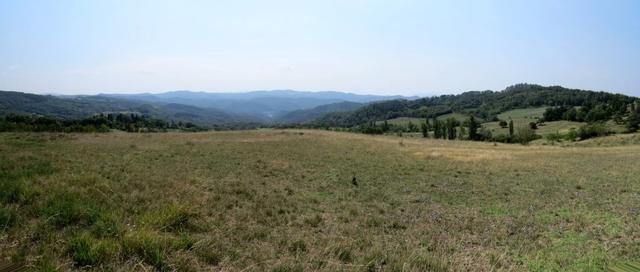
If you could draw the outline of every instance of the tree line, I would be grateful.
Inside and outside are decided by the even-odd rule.
[[[349,130],[367,134],[375,134],[411,132],[420,132],[423,138],[428,138],[454,140],[488,141],[510,143],[520,143],[525,144],[533,140],[540,138],[535,132],[531,125],[515,128],[513,120],[510,120],[506,125],[509,129],[509,135],[493,135],[491,131],[483,127],[476,117],[472,116],[462,122],[457,119],[452,117],[442,120],[435,118],[426,118],[417,125],[410,122],[405,126],[389,124],[386,120],[382,122],[369,122],[356,128]]]
[[[569,106],[564,105],[555,107],[548,107],[543,114],[542,121],[554,121],[563,120],[581,122],[587,122],[591,124],[600,122],[604,122],[608,120],[612,120],[618,124],[624,124],[626,127],[628,132],[636,132],[640,127],[640,102],[636,101],[628,104],[624,104],[620,106],[615,106],[603,104],[599,104],[594,106],[587,105],[579,107]]]
[[[100,114],[82,119],[60,119],[42,116],[22,115],[8,115],[4,117],[0,117],[0,132],[7,132],[11,131],[24,132],[107,132],[111,130],[119,130],[129,132],[165,132],[170,130],[191,131],[201,131],[205,129],[192,123],[174,122],[168,122],[163,120],[151,118],[147,116],[131,113],[110,113],[108,114]]]

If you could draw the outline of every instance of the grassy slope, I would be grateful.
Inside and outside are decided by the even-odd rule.
[[[509,119],[513,120],[515,127],[526,126],[531,122],[535,122],[537,118],[542,118],[544,112],[547,107],[535,108],[519,109],[507,111],[498,115],[498,119],[508,121]],[[559,132],[560,133],[566,133],[572,128],[578,129],[578,128],[587,123],[566,121],[560,121],[546,122],[536,130],[536,133],[543,136],[547,134]],[[483,127],[487,128],[495,135],[504,134],[506,136],[509,132],[508,128],[502,128],[499,126],[499,122],[489,122],[483,124]]]
[[[395,118],[387,120],[389,124],[405,126],[410,122],[418,126],[426,120],[425,118],[405,117],[397,117],[399,118]],[[439,120],[445,121],[448,118],[453,117],[462,123],[463,122],[469,118],[469,116],[464,114],[458,113],[448,113],[450,114],[441,115],[436,118]],[[384,121],[379,121],[375,123],[378,124],[382,124],[383,122]],[[430,121],[431,123],[431,118]]]
[[[424,122],[425,118],[404,117],[403,117],[397,117],[399,118],[395,118],[387,120],[388,124],[396,125],[401,126],[407,126],[409,122],[410,122],[419,127],[420,124]],[[377,121],[376,124],[380,125],[385,121]]]
[[[282,270],[364,271],[368,267],[392,271],[457,270],[480,271],[497,270],[537,270],[602,271],[613,261],[640,258],[640,223],[637,198],[640,191],[640,146],[584,147],[521,146],[470,142],[427,140],[316,131],[250,131],[242,132],[139,134],[0,134],[0,182],[23,181],[17,197],[1,197],[3,213],[19,216],[0,236],[0,259],[22,254],[35,268],[56,267],[62,270],[74,269],[74,263],[126,271],[154,266],[158,269],[248,271]],[[355,175],[358,186],[351,184]]]

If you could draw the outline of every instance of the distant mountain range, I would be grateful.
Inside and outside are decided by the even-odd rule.
[[[174,103],[188,105],[203,108],[212,108],[235,114],[250,116],[256,120],[264,122],[280,122],[279,117],[284,116],[293,111],[310,109],[324,105],[345,102],[351,102],[363,104],[378,101],[398,99],[416,99],[417,97],[362,95],[330,91],[320,92],[306,92],[287,90],[275,90],[273,91],[257,91],[242,93],[218,93],[183,91],[178,91],[155,94],[146,93],[142,94],[101,94],[101,96],[161,104]]]
[[[284,124],[309,122],[327,113],[353,110],[372,102],[396,99],[416,99],[417,97],[363,95],[338,92],[305,92],[286,90],[258,91],[242,93],[215,93],[184,91],[178,91],[155,94],[148,93],[132,94],[66,95],[40,95],[16,92],[0,91],[0,115],[14,114],[29,115],[40,115],[61,118],[82,118],[101,113],[124,112],[136,113],[176,122],[190,122],[209,127],[248,127],[263,124]]]
[[[40,95],[24,93],[0,91],[0,116],[9,114],[40,115],[61,118],[82,118],[101,113],[136,113],[167,121],[190,122],[204,127],[221,128],[247,128],[278,125],[301,125],[323,127],[354,127],[373,122],[401,117],[431,118],[453,113],[475,116],[482,120],[495,120],[498,114],[513,109],[545,106],[554,107],[580,108],[575,119],[589,122],[615,119],[619,121],[627,119],[629,109],[639,98],[618,94],[565,88],[560,86],[543,86],[531,84],[517,84],[500,91],[474,91],[453,95],[445,95],[421,98],[414,97],[361,95],[337,92],[305,92],[286,90],[248,92],[244,93],[217,93],[178,91],[155,94],[148,93],[136,94],[109,94],[66,96]]]

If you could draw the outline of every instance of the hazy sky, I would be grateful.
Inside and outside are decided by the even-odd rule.
[[[225,0],[187,1],[95,0],[61,1],[1,0],[0,5],[0,89],[42,93],[155,92],[185,89],[207,91],[241,91],[271,89],[330,90],[383,94],[427,95],[489,89],[498,90],[515,83],[524,82],[620,92],[640,96],[640,1],[537,0],[525,1],[426,1],[302,0],[288,1],[266,0],[257,1]]]

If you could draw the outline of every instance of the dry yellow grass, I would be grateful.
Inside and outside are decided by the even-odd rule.
[[[0,259],[24,259],[31,269],[43,271],[50,267],[65,270],[292,271],[542,271],[603,271],[613,262],[640,258],[640,225],[639,208],[640,145],[584,146],[530,146],[378,136],[310,130],[257,130],[233,132],[140,134],[115,133],[99,134],[0,134],[1,182],[8,185],[17,180],[22,183],[16,198],[1,193],[0,224],[4,213],[16,217],[0,230]]]

